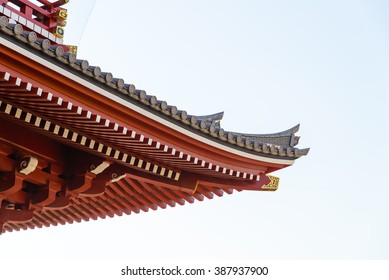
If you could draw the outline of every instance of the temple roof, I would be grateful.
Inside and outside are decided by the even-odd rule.
[[[162,117],[185,128],[211,140],[246,152],[272,158],[279,158],[292,160],[308,154],[309,149],[300,149],[295,147],[298,143],[299,137],[294,135],[299,130],[299,125],[279,133],[265,134],[254,134],[228,131],[222,128],[220,123],[223,117],[223,112],[204,116],[188,114],[187,111],[179,109],[163,100],[159,100],[156,96],[147,94],[145,90],[138,89],[132,84],[126,83],[122,78],[114,77],[112,73],[103,71],[99,66],[91,66],[87,60],[77,58],[75,54],[64,52],[62,45],[52,46],[48,39],[40,39],[34,31],[23,31],[23,27],[20,24],[10,23],[7,17],[3,16],[0,19],[0,28],[2,36],[11,36],[7,38],[14,40],[22,47],[36,52],[39,56],[56,64],[74,73],[81,78],[93,83],[110,91],[123,100],[132,103],[145,109],[154,114]]]
[[[32,31],[24,31],[20,24],[14,23],[6,16],[0,16],[0,46],[2,53],[0,59],[0,137],[0,232],[77,222],[117,215],[134,213],[199,201],[243,190],[266,191],[277,191],[279,179],[267,174],[293,164],[296,159],[307,154],[309,149],[296,149],[299,137],[294,134],[299,130],[299,125],[278,133],[266,134],[243,133],[224,130],[220,125],[224,112],[201,116],[188,113],[112,75],[69,52],[65,52],[66,48]]]

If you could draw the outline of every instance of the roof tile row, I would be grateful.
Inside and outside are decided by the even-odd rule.
[[[123,79],[113,77],[112,73],[104,72],[97,66],[90,66],[87,60],[77,59],[76,55],[71,53],[66,53],[60,45],[53,47],[48,39],[39,39],[35,32],[25,32],[20,24],[11,24],[6,16],[0,16],[0,30],[4,33],[12,36],[22,42],[65,64],[83,74],[92,78],[101,83],[106,85],[122,94],[123,98],[129,97],[153,109],[154,113],[160,112],[195,129],[199,132],[207,134],[223,142],[228,143],[253,151],[266,155],[295,158],[308,154],[309,149],[299,149],[294,147],[298,142],[299,137],[293,135],[299,130],[299,125],[283,132],[271,134],[249,134],[226,131],[220,127],[220,122],[224,113],[220,113],[204,116],[189,115],[185,110],[178,110],[176,106],[168,105],[166,101],[158,100],[154,95],[147,95],[146,91],[137,89],[133,84],[127,84]]]

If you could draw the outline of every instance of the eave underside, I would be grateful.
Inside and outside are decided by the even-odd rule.
[[[270,181],[268,177],[260,174],[265,172],[267,167],[258,165],[256,170],[214,162],[181,152],[163,143],[156,142],[134,131],[126,130],[90,111],[85,111],[51,93],[8,73],[0,71],[0,124],[3,129],[0,135],[0,175],[2,182],[0,186],[0,232],[77,222],[117,215],[145,212],[150,210],[200,201],[242,190],[275,190],[266,186]],[[37,165],[31,167],[27,175],[21,167],[27,161],[36,161]]]

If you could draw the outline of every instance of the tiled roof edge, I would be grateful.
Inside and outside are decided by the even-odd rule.
[[[13,37],[50,57],[54,58],[80,72],[139,102],[149,107],[202,132],[210,135],[218,139],[262,154],[276,156],[291,158],[297,158],[308,154],[309,149],[299,149],[294,147],[298,142],[299,137],[293,134],[298,131],[299,125],[282,132],[270,134],[249,134],[226,131],[220,127],[220,121],[223,116],[223,112],[205,116],[188,115],[186,111],[177,109],[175,105],[168,105],[166,101],[158,100],[155,96],[146,94],[146,91],[136,89],[133,84],[127,84],[122,78],[115,78],[110,72],[104,72],[97,66],[90,66],[88,61],[77,59],[76,55],[64,52],[63,46],[58,45],[53,47],[48,39],[40,39],[35,32],[30,31],[25,32],[20,24],[9,23],[9,19],[5,16],[0,16],[0,31]]]

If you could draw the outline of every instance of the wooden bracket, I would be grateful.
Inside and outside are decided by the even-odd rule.
[[[23,177],[23,175],[18,173],[19,172],[5,172],[7,173],[2,173],[0,176],[0,193],[4,196],[15,193],[21,190],[23,186],[24,175]]]
[[[198,186],[199,180],[199,176],[195,174],[186,172],[182,172],[180,176],[179,183],[181,187],[182,188],[188,191],[193,193],[196,192]]]
[[[71,179],[68,183],[67,189],[69,194],[76,195],[80,193],[84,192],[91,188],[93,179],[97,176],[91,172],[87,172],[87,173],[78,176],[72,180]]]
[[[41,187],[39,192],[37,193],[33,193],[31,196],[31,203],[35,206],[43,207],[51,204],[57,199],[56,194],[57,196],[57,192],[61,191],[62,187],[63,186],[59,183],[54,181],[49,181],[49,183],[45,186]]]
[[[43,207],[43,209],[52,210],[63,209],[69,206],[70,202],[70,197],[69,195],[67,196],[62,196],[56,197],[54,201],[51,203]]]
[[[112,179],[108,170],[112,162],[104,161],[97,165],[90,165],[89,170],[85,173],[78,176],[74,179],[69,182],[67,189],[67,193],[73,196],[84,196],[89,197],[102,195],[105,191],[106,184]]]

